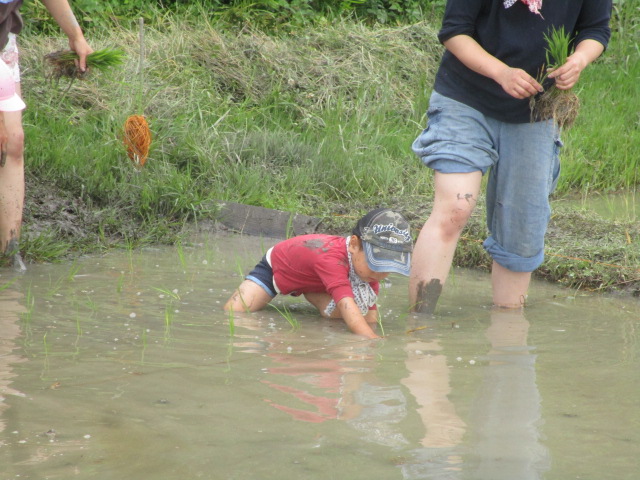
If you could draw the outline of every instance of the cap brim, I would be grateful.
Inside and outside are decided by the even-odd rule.
[[[369,267],[372,271],[383,273],[398,273],[405,276],[409,276],[411,259],[411,253],[385,249],[363,241],[363,245],[366,259]]]
[[[10,112],[19,111],[25,109],[26,105],[20,97],[16,93],[11,97],[0,101],[0,111]]]

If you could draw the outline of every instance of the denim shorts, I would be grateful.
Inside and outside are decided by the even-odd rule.
[[[549,196],[555,189],[560,171],[559,153],[562,145],[559,129],[552,120],[527,123],[506,123],[486,116],[471,107],[441,95],[434,91],[430,99],[427,128],[414,140],[412,148],[425,165],[441,173],[466,173],[478,171],[488,175],[486,198],[488,237],[484,243],[484,247],[494,260],[502,266],[514,272],[532,272],[544,261],[544,238],[551,213]]]
[[[246,279],[250,280],[259,285],[272,297],[276,297],[276,289],[273,282],[273,271],[265,255],[261,260],[246,277]]]

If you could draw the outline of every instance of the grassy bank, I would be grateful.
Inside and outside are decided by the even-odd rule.
[[[346,226],[343,215],[354,216],[380,203],[404,210],[418,229],[428,214],[431,197],[431,175],[410,152],[410,143],[423,126],[428,96],[441,51],[436,39],[437,21],[397,27],[372,27],[350,22],[336,22],[273,37],[250,29],[225,29],[201,15],[175,17],[168,16],[145,29],[143,69],[139,72],[139,37],[135,25],[94,32],[90,38],[93,48],[120,47],[127,53],[127,63],[109,74],[94,74],[83,80],[52,82],[42,61],[44,55],[65,46],[63,37],[23,36],[21,44],[24,94],[26,98],[27,174],[30,181],[24,239],[25,257],[34,261],[117,245],[176,241],[185,225],[215,216],[219,199],[303,213],[324,218],[328,228],[339,230]],[[631,56],[638,43],[613,43],[608,56],[589,70],[580,93],[584,107],[575,127],[566,133],[560,194],[581,189],[613,189],[637,185],[634,150],[638,144],[637,109],[630,100],[638,98],[638,66]],[[561,217],[555,217],[549,249],[571,250],[580,245],[586,258],[628,262],[623,279],[615,269],[598,280],[605,286],[627,280],[637,263],[640,233],[633,225],[619,226],[627,232],[616,247],[609,246],[610,239],[582,237],[593,229],[568,229]],[[145,113],[151,125],[153,140],[149,161],[140,172],[133,167],[122,144],[122,127],[128,115]],[[48,186],[60,189],[68,213],[83,219],[89,233],[79,236],[70,228],[61,235],[59,224],[38,221],[47,200],[35,195]],[[461,247],[457,263],[470,267],[487,262],[476,241],[485,235],[480,208]],[[566,259],[558,267],[552,259],[540,273],[571,285],[587,285],[583,265]],[[612,255],[617,247],[627,253]],[[613,232],[617,226],[603,228]]]
[[[583,71],[577,92],[580,97],[582,105],[577,124],[565,137],[565,151],[563,155],[563,172],[559,186],[561,192],[578,191],[584,195],[592,191],[608,191],[637,187],[640,183],[640,157],[637,152],[640,141],[640,53],[640,8],[636,1],[615,1],[612,25],[613,34],[608,49],[597,63]]]

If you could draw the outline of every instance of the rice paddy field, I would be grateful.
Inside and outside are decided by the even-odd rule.
[[[215,220],[222,200],[311,215],[322,220],[323,230],[342,234],[364,212],[381,204],[402,211],[418,229],[431,211],[432,178],[411,154],[410,143],[424,125],[426,106],[441,50],[435,36],[439,25],[437,14],[409,24],[375,24],[345,20],[293,25],[275,32],[253,27],[255,22],[229,24],[196,8],[176,16],[164,11],[146,14],[142,36],[137,18],[108,17],[108,28],[95,23],[86,33],[93,48],[122,48],[124,64],[77,79],[52,78],[43,56],[67,46],[57,29],[27,30],[20,39],[25,115],[27,192],[22,248],[28,269],[24,275],[0,267],[0,470],[2,479],[214,478],[219,479],[372,479],[503,480],[637,479],[640,440],[639,357],[640,229],[635,212],[638,179],[639,13],[634,2],[615,0],[613,38],[606,55],[583,73],[578,91],[582,109],[572,128],[563,134],[562,172],[548,237],[547,258],[533,282],[525,313],[492,310],[487,258],[479,245],[486,232],[481,208],[471,220],[458,249],[454,271],[433,318],[407,314],[407,279],[392,276],[379,295],[382,340],[371,342],[352,335],[341,322],[323,320],[299,298],[277,298],[273,307],[252,315],[226,315],[220,307],[273,240],[225,233],[192,234]],[[132,162],[123,137],[125,122],[131,115],[145,116],[151,131],[150,152],[143,165]],[[41,10],[33,8],[30,22],[41,22]]]
[[[72,264],[35,265],[22,276],[1,272],[0,313],[0,461],[3,479],[177,478],[256,479],[502,479],[636,479],[640,426],[638,337],[640,305],[637,301],[575,292],[535,281],[526,313],[491,310],[490,278],[482,272],[457,268],[434,317],[416,317],[406,314],[407,286],[405,278],[393,275],[382,289],[379,302],[385,339],[365,342],[349,332],[341,321],[322,320],[304,301],[290,297],[276,299],[275,306],[255,314],[229,316],[220,307],[272,239],[207,235],[176,247],[153,247],[80,257]]]

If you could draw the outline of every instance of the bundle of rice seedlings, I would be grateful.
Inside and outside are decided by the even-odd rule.
[[[530,99],[532,121],[539,121],[553,118],[561,128],[569,128],[574,122],[579,112],[580,106],[580,100],[572,90],[561,90],[553,84],[541,94]],[[572,53],[570,49],[571,39],[562,26],[558,29],[552,27],[550,33],[543,35],[547,44],[546,53],[546,70],[558,68],[566,63],[568,56]],[[547,78],[549,73],[545,73],[538,81],[542,84]]]
[[[152,139],[151,134],[147,120],[143,115],[131,115],[125,120],[124,131],[124,136],[123,140],[126,147],[128,156],[131,160],[136,168],[141,169],[144,165],[147,159]]]
[[[58,80],[62,77],[77,78],[82,78],[85,73],[80,71],[75,62],[79,58],[76,52],[69,50],[60,50],[45,55],[45,59],[53,68],[51,75],[54,79]],[[87,68],[105,72],[109,68],[123,64],[125,55],[123,51],[119,49],[102,49],[93,52],[87,56],[86,62]]]
[[[145,165],[149,152],[152,140],[151,130],[146,118],[143,114],[133,114],[128,116],[125,121],[123,142],[127,150],[127,154],[133,164],[139,171]],[[140,52],[138,71],[139,80],[138,85],[137,101],[139,110],[143,112],[143,108],[144,64],[145,51],[144,40],[144,21],[142,17],[139,20],[139,30]]]

